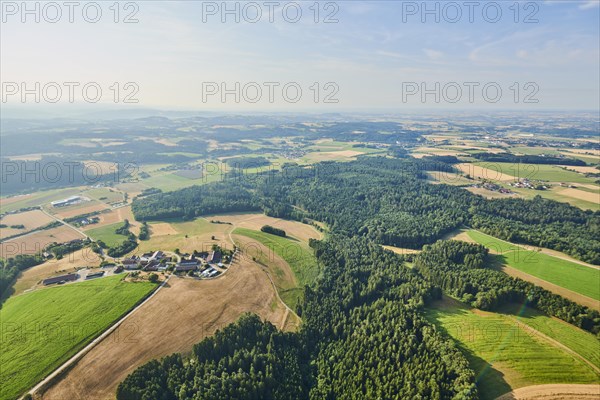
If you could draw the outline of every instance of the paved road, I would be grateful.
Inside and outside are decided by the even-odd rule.
[[[40,209],[43,213],[75,231],[82,235],[86,238],[90,239],[89,236],[79,229],[63,220],[48,212],[42,207],[40,207]]]

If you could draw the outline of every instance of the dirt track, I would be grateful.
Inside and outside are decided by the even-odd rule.
[[[189,352],[194,344],[237,319],[243,312],[253,312],[279,326],[285,313],[283,305],[278,301],[273,288],[267,277],[257,264],[243,259],[235,263],[221,279],[201,281],[187,278],[172,278],[163,290],[136,312],[120,327],[81,359],[66,375],[43,394],[43,399],[103,399],[112,398],[119,383],[138,366],[152,359],[159,358],[175,352]]]
[[[226,214],[206,216],[205,219],[232,223],[235,227],[246,228],[259,231],[263,225],[268,225],[285,230],[288,235],[306,242],[311,238],[320,239],[324,236],[312,226],[300,222],[270,217],[263,214],[247,214],[241,213],[239,214]]]
[[[592,399],[596,400],[600,398],[600,385],[563,384],[548,384],[546,385],[538,385],[520,388],[499,397],[495,400],[581,400]]]

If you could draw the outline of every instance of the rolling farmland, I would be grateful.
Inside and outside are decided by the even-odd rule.
[[[0,311],[3,325],[11,329],[4,332],[0,340],[2,351],[0,355],[0,379],[3,383],[0,398],[11,399],[27,390],[66,360],[130,309],[153,289],[156,285],[148,282],[138,283],[121,282],[122,276],[114,276],[91,281],[44,289],[9,298]]]
[[[577,357],[556,346],[526,329],[506,315],[470,309],[459,302],[450,298],[445,298],[442,302],[438,302],[427,314],[429,320],[453,337],[467,358],[476,375],[476,380],[482,399],[494,399],[498,396],[517,388],[539,384],[560,382],[589,384],[597,382],[599,377],[591,367]]]

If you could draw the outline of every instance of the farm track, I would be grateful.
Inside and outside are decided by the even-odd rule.
[[[108,329],[101,334],[76,354],[64,363],[43,380],[31,389],[28,393],[33,395],[39,390],[47,385],[60,375],[73,364],[75,363],[98,344],[104,340],[109,335],[117,329],[118,329],[121,324],[140,308],[154,297],[166,284],[169,281],[170,277],[169,275],[154,292],[141,303],[125,315]]]
[[[600,368],[595,365],[590,361],[563,344],[528,325],[520,321],[516,317],[512,316],[506,316],[516,324],[527,332],[530,332],[534,335],[548,342],[554,346],[557,347],[584,362],[593,369],[600,379]]]
[[[496,400],[597,400],[600,396],[600,385],[570,384],[545,384],[543,385],[538,385],[523,387],[498,397]]]
[[[259,262],[259,264],[263,267],[262,269],[267,276],[273,288],[275,293],[278,300],[286,309],[284,315],[280,324],[280,329],[283,330],[286,324],[290,312],[299,320],[301,320],[300,318],[281,298],[274,281],[268,271],[268,267]],[[229,238],[233,245],[236,246],[235,240],[233,238],[232,232],[236,229],[237,225],[232,223],[232,226],[228,233]]]
[[[175,353],[189,354],[195,344],[235,321],[245,313],[253,313],[275,325],[279,324],[285,311],[284,307],[276,300],[276,294],[263,275],[262,268],[255,263],[237,257],[232,269],[218,280],[201,280],[172,277],[167,285],[151,300],[138,310],[117,330],[109,335],[41,393],[42,399],[70,400],[105,399],[114,398],[117,385],[137,368],[149,361]]]

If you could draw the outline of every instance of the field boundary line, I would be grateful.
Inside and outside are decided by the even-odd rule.
[[[541,249],[541,253],[551,257],[557,258],[566,261],[574,263],[593,269],[600,271],[600,266],[591,264],[578,260],[574,258],[570,258],[563,256],[551,254],[544,250],[553,250],[540,247],[537,247],[537,249]],[[477,229],[471,227],[467,227],[467,228],[489,237],[500,241],[507,244],[518,247],[520,249],[527,251],[536,252],[536,246],[523,244],[513,243],[496,237],[488,234]],[[500,254],[506,254],[511,252],[518,251],[518,249],[514,250],[510,250]],[[533,248],[527,248],[527,246],[531,247]]]
[[[535,335],[549,342],[554,346],[559,348],[565,351],[571,355],[579,359],[584,362],[593,369],[598,376],[600,376],[600,368],[584,357],[570,348],[565,345],[532,327],[526,324],[521,321],[516,317],[511,315],[507,315],[508,318],[516,323],[520,327],[526,331],[524,332],[530,331]]]
[[[121,318],[82,349],[53,371],[45,378],[26,393],[33,395],[50,383],[82,358],[86,354],[113,332],[128,318],[150,300],[164,287],[171,277],[170,274],[148,297],[134,308],[128,312]],[[19,398],[23,399],[24,395]]]

